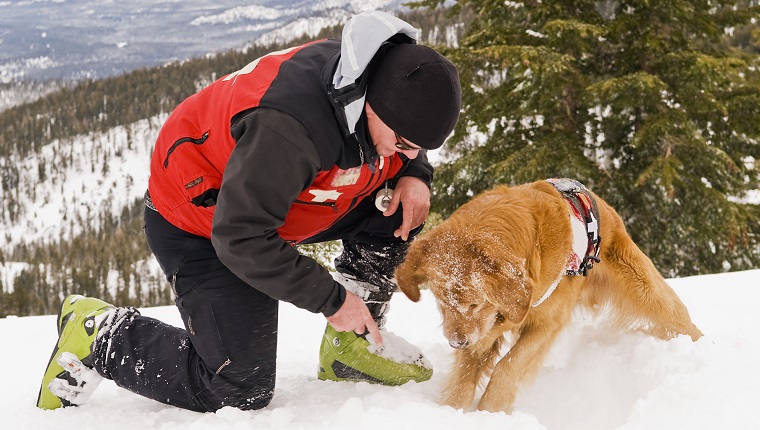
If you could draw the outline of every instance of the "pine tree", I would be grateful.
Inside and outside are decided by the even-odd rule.
[[[742,202],[748,190],[758,189],[758,173],[754,162],[760,158],[760,89],[757,85],[759,58],[720,46],[726,29],[748,23],[759,12],[755,2],[690,0],[579,0],[494,2],[489,0],[459,0],[454,8],[471,7],[475,17],[458,49],[445,51],[459,65],[463,88],[464,112],[447,150],[458,158],[438,171],[434,193],[434,209],[446,215],[473,195],[498,183],[515,184],[551,177],[573,177],[583,182],[619,210],[632,237],[666,275],[673,276],[760,267],[760,212],[757,205]],[[435,7],[443,1],[425,0],[415,5]]]

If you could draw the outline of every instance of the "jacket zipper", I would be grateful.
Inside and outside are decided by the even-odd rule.
[[[199,138],[184,137],[178,140],[168,149],[165,160],[163,164],[166,169],[169,163],[169,158],[174,151],[180,146],[185,143],[189,142],[197,145],[201,145],[207,140],[209,136],[209,132],[206,132]]]
[[[224,368],[230,364],[231,364],[231,360],[229,358],[216,370],[215,374],[220,374]]]
[[[335,202],[310,202],[297,199],[295,202],[296,203],[307,205],[322,206],[328,207],[332,207],[333,211],[333,212],[337,213],[338,211],[337,203]]]
[[[381,177],[383,168],[384,166],[377,168],[376,173],[370,172],[371,177],[369,179],[366,186],[358,193],[356,198],[352,202],[350,208],[353,208],[354,204],[360,196],[365,198],[367,190],[371,190],[375,188],[381,181],[376,181],[376,176],[377,178]]]

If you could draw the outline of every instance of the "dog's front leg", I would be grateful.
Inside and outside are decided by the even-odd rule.
[[[510,413],[520,384],[530,380],[542,362],[552,343],[563,326],[561,321],[557,321],[547,328],[545,321],[540,328],[529,324],[524,327],[518,339],[507,354],[497,363],[478,406],[479,410],[495,412],[502,411]]]
[[[441,403],[452,407],[456,409],[465,409],[469,408],[473,401],[475,394],[477,385],[482,375],[482,361],[470,350],[459,350],[455,352],[455,360],[452,373],[448,378],[442,396]]]

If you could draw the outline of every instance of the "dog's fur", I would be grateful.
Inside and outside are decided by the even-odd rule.
[[[568,203],[549,182],[540,182],[513,187],[500,186],[481,194],[459,208],[444,222],[413,242],[404,261],[396,270],[396,279],[401,290],[413,301],[420,300],[420,286],[427,285],[435,297],[442,316],[444,335],[455,350],[455,364],[444,389],[442,402],[456,408],[469,408],[475,398],[477,384],[490,373],[490,379],[477,406],[481,410],[510,412],[519,386],[532,378],[559,332],[569,321],[577,304],[597,312],[604,307],[610,309],[616,326],[622,329],[638,328],[665,340],[685,333],[695,341],[703,334],[692,322],[686,308],[653,265],[627,234],[621,218],[612,207],[591,192],[598,205],[601,237],[600,261],[587,276],[563,276],[573,243]],[[499,354],[509,331],[516,340],[505,355]],[[556,281],[558,286],[544,302],[532,307]]]

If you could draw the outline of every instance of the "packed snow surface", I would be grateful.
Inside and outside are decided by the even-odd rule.
[[[432,295],[424,290],[420,303],[413,303],[399,293],[393,299],[387,329],[420,347],[436,370],[431,381],[390,387],[359,383],[319,381],[316,377],[319,344],[324,326],[324,318],[285,304],[281,305],[277,386],[273,402],[263,410],[246,412],[230,408],[206,414],[177,409],[137,396],[104,380],[89,402],[80,407],[45,412],[34,407],[40,379],[56,339],[55,316],[0,319],[0,338],[3,342],[0,366],[3,372],[0,423],[2,430],[60,429],[161,430],[226,429],[457,429],[583,429],[756,429],[760,420],[760,371],[760,337],[755,333],[760,324],[758,308],[760,270],[669,280],[705,336],[695,343],[683,336],[666,342],[637,333],[616,334],[601,320],[593,320],[579,313],[561,334],[533,382],[520,391],[512,414],[457,410],[437,404],[437,397],[452,362],[451,349],[440,331],[440,319]],[[143,308],[143,314],[174,324],[181,324],[175,307]]]

